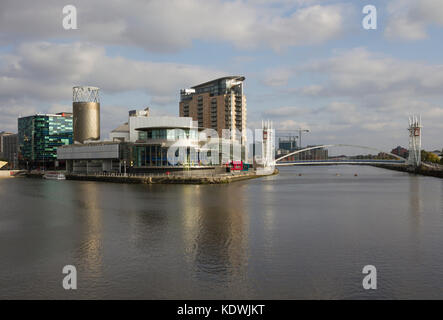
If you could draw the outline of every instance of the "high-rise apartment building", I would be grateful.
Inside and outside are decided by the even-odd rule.
[[[3,158],[4,156],[4,144],[3,140],[5,136],[6,137],[10,135],[13,135],[13,133],[7,132],[2,131],[1,133],[0,131],[0,158]]]
[[[15,169],[17,165],[18,149],[17,144],[18,146],[18,135],[16,134],[7,134],[9,135],[4,135],[1,137],[2,141],[2,154],[1,158],[2,158],[8,162],[8,166],[7,167],[11,169]]]
[[[37,114],[32,116],[24,117],[18,119],[18,131],[19,161],[22,165],[37,166],[51,166],[56,159],[57,153],[57,147],[73,143],[73,121],[71,113],[58,113],[56,114]]]
[[[246,99],[243,89],[243,82],[246,77],[238,76],[228,76],[200,84],[187,89],[180,90],[180,117],[192,117],[193,120],[198,122],[198,128],[210,128],[216,130],[219,136],[222,137],[222,129],[239,130],[244,144],[246,133]],[[238,140],[240,137],[234,132],[234,137]]]

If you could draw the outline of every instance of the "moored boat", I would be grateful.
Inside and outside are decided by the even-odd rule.
[[[66,178],[64,174],[63,173],[53,172],[48,172],[43,175],[44,180],[45,179],[54,180],[65,180]]]

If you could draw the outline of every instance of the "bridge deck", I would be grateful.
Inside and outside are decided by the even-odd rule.
[[[285,161],[281,161],[276,163],[277,166],[288,165],[306,165],[313,164],[317,165],[322,164],[406,164],[406,162],[402,160],[389,160],[367,159],[352,159],[340,160],[330,159],[326,160],[307,160]]]

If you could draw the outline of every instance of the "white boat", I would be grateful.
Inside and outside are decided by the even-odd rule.
[[[275,167],[273,166],[267,166],[265,167],[257,167],[256,170],[256,175],[272,175],[274,173],[275,169]]]
[[[65,180],[66,178],[64,174],[62,173],[52,172],[48,172],[43,175],[44,180],[45,179],[54,180]]]

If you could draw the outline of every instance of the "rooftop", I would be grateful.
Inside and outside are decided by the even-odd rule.
[[[123,124],[111,131],[112,132],[129,132],[129,125],[127,122]]]
[[[19,117],[19,119],[23,118],[39,116],[52,117],[72,117],[73,115],[72,113],[68,112],[59,112],[61,113],[51,114],[39,113],[32,115],[27,116]]]
[[[203,83],[199,84],[200,85],[192,86],[191,88],[195,89],[197,88],[206,86],[214,82],[217,82],[223,80],[233,80],[244,81],[245,79],[245,77],[243,76],[227,76],[219,78]]]

